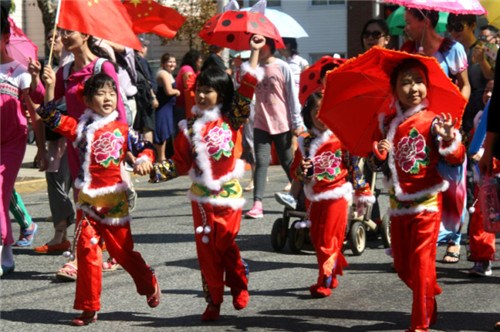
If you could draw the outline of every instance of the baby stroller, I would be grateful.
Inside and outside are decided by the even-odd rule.
[[[271,242],[273,249],[277,252],[281,252],[287,243],[291,253],[300,254],[305,244],[310,244],[309,234],[309,230],[306,219],[307,215],[305,201],[305,196],[302,190],[298,200],[296,210],[285,207],[282,217],[276,219],[273,225],[271,233]],[[376,222],[371,219],[374,204],[370,204],[362,215],[358,215],[352,204],[349,209],[349,216],[343,250],[350,248],[354,256],[358,256],[362,254],[366,248],[367,232],[373,232],[380,235],[386,248],[390,247],[390,220],[386,214],[380,222]],[[372,175],[371,186],[372,192],[375,192],[376,172]]]
[[[309,230],[306,226],[307,221],[305,220],[307,216],[304,194],[302,190],[297,202],[297,209],[292,209],[286,206],[285,206],[282,217],[276,219],[273,225],[271,233],[271,242],[273,249],[277,252],[281,252],[287,243],[289,248],[292,253],[297,254],[301,253],[301,251],[306,243],[310,243],[309,234]],[[296,219],[290,224],[291,219]]]

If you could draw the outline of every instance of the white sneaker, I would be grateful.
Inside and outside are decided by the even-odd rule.
[[[295,199],[292,195],[288,193],[284,193],[276,192],[274,195],[275,198],[277,202],[289,208],[290,209],[295,210],[297,205],[297,203]]]

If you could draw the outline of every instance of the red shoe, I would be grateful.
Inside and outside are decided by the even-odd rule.
[[[329,286],[330,289],[334,289],[338,287],[338,279],[336,277],[332,277],[332,279]]]
[[[331,295],[331,291],[330,288],[327,288],[323,286],[317,284],[313,284],[315,285],[310,286],[309,291],[310,289],[311,296],[314,298],[323,298],[327,297]]]
[[[71,324],[75,326],[85,326],[91,323],[93,323],[97,321],[97,311],[84,311],[81,315],[76,317],[72,319]]]
[[[231,293],[233,297],[233,305],[236,310],[241,310],[245,308],[248,304],[249,300],[249,293],[247,290],[241,289],[231,289]]]
[[[215,305],[211,303],[209,303],[206,308],[203,314],[202,315],[201,320],[204,321],[208,322],[209,321],[215,321],[219,319],[220,315],[220,305]]]
[[[153,275],[153,284],[155,288],[155,292],[147,297],[147,303],[151,308],[155,308],[156,307],[160,304],[160,298],[161,292],[157,279],[155,275]]]
[[[65,241],[59,244],[51,245],[46,244],[38,247],[34,247],[34,251],[38,253],[45,254],[60,254],[70,249],[71,245],[70,241]]]

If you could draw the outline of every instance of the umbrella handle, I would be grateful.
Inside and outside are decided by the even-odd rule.
[[[382,160],[380,161],[386,160],[387,156],[387,151],[383,150],[385,151],[380,152],[378,148],[378,142],[376,141],[374,141],[372,145],[372,148],[373,152],[378,160]]]

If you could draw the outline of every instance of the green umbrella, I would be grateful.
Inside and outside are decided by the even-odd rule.
[[[389,33],[392,35],[402,35],[404,28],[406,24],[404,16],[405,14],[405,7],[402,6],[397,9],[386,19],[386,23],[388,24],[389,28]],[[439,12],[439,19],[436,28],[437,33],[442,33],[446,31],[446,26],[448,18],[449,13],[445,12]]]

